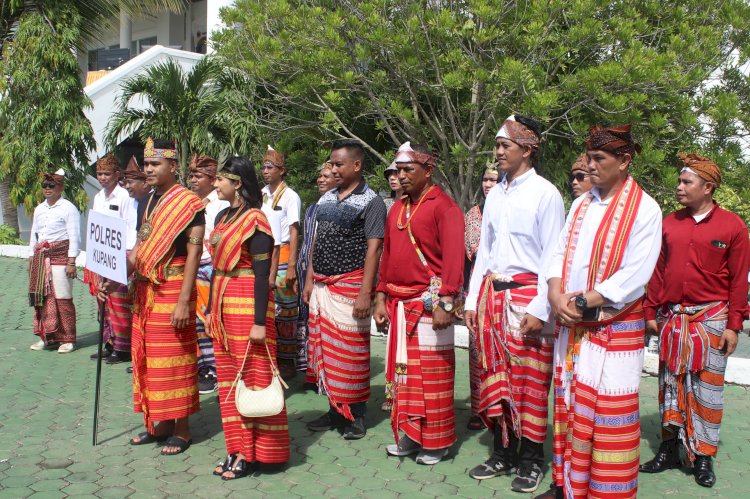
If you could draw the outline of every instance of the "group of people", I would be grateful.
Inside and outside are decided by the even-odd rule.
[[[285,182],[285,155],[269,147],[262,161],[262,190],[250,159],[234,155],[221,163],[201,155],[191,160],[191,191],[178,183],[176,147],[171,140],[147,140],[142,167],[132,158],[124,172],[128,197],[117,189],[117,160],[110,155],[97,161],[97,177],[103,186],[93,208],[127,220],[130,284],[107,282],[87,274],[91,292],[103,301],[108,363],[132,360],[135,411],[143,413],[146,430],[129,441],[133,445],[161,442],[164,456],[183,452],[192,444],[188,417],[199,409],[198,393],[217,390],[228,457],[213,471],[225,481],[245,476],[253,463],[284,463],[290,458],[287,412],[251,419],[238,413],[233,394],[238,376],[250,390],[268,387],[278,367],[284,378],[303,370],[306,381],[328,398],[328,410],[306,425],[310,431],[339,430],[345,440],[364,438],[370,387],[370,321],[387,334],[384,410],[389,410],[395,443],[384,450],[391,456],[414,456],[419,464],[439,464],[456,441],[454,326],[462,318],[469,329],[471,429],[489,428],[494,438],[489,458],[468,472],[477,481],[512,474],[511,490],[534,493],[544,476],[549,387],[554,384],[552,486],[539,497],[635,497],[638,472],[656,473],[680,466],[682,448],[699,484],[710,488],[716,481],[711,459],[717,452],[722,410],[723,373],[748,313],[749,236],[744,222],[712,200],[721,182],[721,168],[709,159],[695,154],[682,155],[676,200],[685,207],[662,220],[661,209],[628,172],[639,149],[628,126],[591,128],[584,153],[573,165],[570,184],[576,198],[566,216],[560,191],[536,172],[541,142],[540,124],[530,118],[513,114],[496,134],[495,164],[483,173],[484,201],[465,214],[438,183],[438,158],[426,145],[403,143],[385,173],[394,195],[385,200],[364,181],[365,148],[356,140],[336,140],[316,182],[322,196],[300,219],[301,199]],[[30,263],[30,298],[35,311],[36,350],[56,347],[62,354],[75,349],[75,322],[70,290],[78,241],[77,210],[61,197],[64,173],[60,171],[43,178],[44,203],[35,210]],[[640,465],[639,390],[646,332],[660,337],[659,400],[664,439],[654,459]]]

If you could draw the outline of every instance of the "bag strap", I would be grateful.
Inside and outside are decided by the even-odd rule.
[[[252,341],[248,340],[242,365],[232,384],[225,400],[227,402],[232,392],[241,378]],[[272,376],[278,378],[281,384],[285,389],[289,388],[281,376],[271,356],[267,341],[264,341],[264,343],[268,357]]]

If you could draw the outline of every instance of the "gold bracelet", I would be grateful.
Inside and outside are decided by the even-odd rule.
[[[203,245],[203,239],[195,236],[189,236],[187,242],[190,244],[199,245]]]

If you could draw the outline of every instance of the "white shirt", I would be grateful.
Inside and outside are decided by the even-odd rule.
[[[549,265],[549,258],[555,249],[565,217],[563,200],[557,189],[548,181],[531,169],[508,184],[505,178],[490,190],[484,206],[479,246],[466,300],[465,310],[476,310],[478,296],[484,276],[489,273],[500,273],[510,276],[521,273],[538,274],[538,294],[525,309],[528,313],[545,322],[550,322],[551,308],[547,299],[547,286],[544,271]]]
[[[281,244],[285,244],[289,242],[290,238],[289,226],[295,223],[299,226],[300,220],[301,200],[297,193],[287,186],[278,203],[275,212],[279,214],[280,230],[280,238]],[[262,188],[263,200],[263,208],[268,207],[268,211],[271,211],[271,207],[273,200],[273,194],[271,193],[270,186],[267,185]]]
[[[271,230],[274,241],[274,246],[281,246],[281,233],[280,212],[272,210],[270,204],[265,204],[260,208],[266,216],[268,220]]]
[[[205,220],[204,243],[203,252],[201,258],[201,262],[205,263],[211,260],[209,249],[208,251],[211,234],[215,226],[216,217],[221,211],[230,206],[228,201],[219,199],[218,194],[216,190],[212,190],[203,200],[205,211]]]
[[[55,242],[69,240],[68,258],[73,258],[79,255],[80,223],[80,213],[72,203],[61,197],[57,202],[50,206],[46,200],[34,209],[30,238],[30,256],[34,255],[34,246],[40,242]]]
[[[120,218],[126,222],[127,229],[126,236],[126,249],[130,250],[135,246],[136,240],[137,212],[137,206],[135,200],[129,197],[128,191],[117,184],[111,194],[107,197],[104,189],[100,190],[94,197],[92,211],[106,215]]]
[[[607,301],[607,305],[620,309],[625,305],[643,296],[656,264],[660,251],[662,239],[662,215],[660,207],[651,197],[644,193],[625,250],[620,268],[608,279],[594,286],[594,290],[600,293]],[[614,196],[607,200],[602,200],[596,187],[590,191],[594,196],[585,214],[565,289],[569,292],[588,291],[588,277],[590,258],[595,236],[607,208]],[[546,279],[561,278],[564,264],[564,257],[573,217],[577,208],[586,198],[582,195],[573,202],[555,252],[552,256]]]

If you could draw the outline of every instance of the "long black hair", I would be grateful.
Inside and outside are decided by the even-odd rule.
[[[240,156],[232,156],[227,159],[222,166],[216,175],[221,176],[222,172],[237,175],[241,178],[241,185],[239,192],[245,203],[248,208],[260,208],[262,204],[262,197],[256,173],[251,162],[246,157]]]

